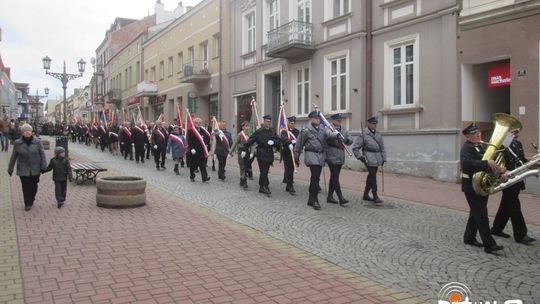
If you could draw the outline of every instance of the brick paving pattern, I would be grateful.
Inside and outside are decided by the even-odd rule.
[[[0,201],[2,231],[0,257],[0,273],[5,274],[0,281],[0,303],[23,303],[23,282],[25,303],[359,303],[433,303],[441,286],[452,281],[464,283],[471,289],[476,300],[522,299],[526,303],[540,303],[540,246],[524,246],[505,239],[496,240],[505,247],[504,256],[496,257],[484,254],[481,250],[463,245],[461,240],[468,209],[457,184],[386,174],[385,203],[380,208],[360,201],[366,173],[344,170],[342,180],[351,203],[345,208],[323,203],[323,211],[317,212],[305,206],[307,195],[306,170],[302,167],[297,175],[297,196],[292,197],[285,193],[281,181],[282,164],[276,163],[271,169],[272,198],[258,194],[256,181],[249,181],[250,190],[239,190],[236,159],[230,159],[225,183],[218,180],[215,172],[210,172],[212,179],[209,184],[189,182],[187,169],[181,169],[181,176],[175,176],[171,170],[157,172],[151,162],[141,166],[77,144],[69,144],[72,161],[95,161],[110,169],[105,175],[127,175],[144,176],[149,183],[147,206],[129,210],[101,209],[95,206],[95,186],[68,186],[68,204],[58,211],[54,202],[54,190],[50,174],[42,176],[36,207],[24,213],[19,180],[13,176],[10,181],[5,173],[8,155],[0,154],[0,195],[13,199]],[[540,208],[537,196],[523,194],[522,201],[531,236],[540,236],[539,222]],[[491,215],[498,203],[497,196],[489,199]],[[14,228],[13,215],[16,221],[17,233]]]
[[[24,280],[24,292],[26,303],[284,303],[422,303],[418,299],[397,289],[387,287],[260,232],[239,224],[152,186],[147,189],[147,206],[135,209],[123,210],[101,209],[95,206],[95,186],[68,186],[67,204],[59,211],[54,201],[54,190],[50,173],[41,178],[39,194],[33,209],[29,213],[23,210],[20,183],[12,177],[11,191],[19,241],[21,267]],[[83,159],[77,151],[86,149],[88,155],[95,151],[72,144],[69,152],[73,159]],[[132,166],[115,160],[107,166],[116,171],[115,164]],[[96,154],[99,158],[112,159],[108,154]],[[7,178],[4,170],[1,176],[3,186]],[[7,156],[1,155],[0,162],[7,163]]]

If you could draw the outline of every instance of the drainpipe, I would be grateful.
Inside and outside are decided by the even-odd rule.
[[[365,98],[365,105],[364,120],[371,116],[372,108],[372,55],[373,51],[372,34],[372,0],[365,0],[366,6],[365,13],[366,21],[366,54],[365,75],[366,79]]]
[[[218,53],[219,57],[219,81],[218,102],[217,106],[218,110],[218,114],[219,120],[223,120],[222,117],[222,109],[221,104],[223,101],[224,96],[222,94],[222,77],[223,79],[222,70],[222,56],[223,42],[222,38],[223,30],[223,12],[222,1],[224,0],[219,0],[219,35],[218,39],[219,47]]]

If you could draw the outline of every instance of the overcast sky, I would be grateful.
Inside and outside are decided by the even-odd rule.
[[[37,88],[40,95],[44,95],[44,87],[50,88],[49,99],[63,99],[62,83],[58,80],[45,74],[41,60],[46,54],[52,59],[51,72],[62,72],[64,59],[66,63],[66,73],[78,73],[77,66],[77,61],[82,58],[87,62],[86,70],[83,77],[72,80],[68,83],[67,96],[72,94],[74,88],[83,87],[89,83],[92,72],[90,58],[95,56],[95,51],[104,38],[106,29],[110,27],[116,17],[139,19],[154,13],[154,5],[157,0],[56,0],[52,1],[34,0],[10,0],[0,5],[0,27],[2,31],[2,41],[0,41],[0,51],[4,64],[11,68],[11,77],[14,82],[30,83],[30,94],[35,94]],[[167,11],[173,11],[177,6],[179,0],[161,0]],[[194,6],[202,0],[182,0],[184,6]]]

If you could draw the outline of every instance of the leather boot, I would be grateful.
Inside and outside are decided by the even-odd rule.
[[[174,169],[174,173],[175,171],[176,175],[180,175],[179,174],[178,164],[175,164]]]
[[[376,191],[373,191],[373,201],[376,203],[381,203],[383,202],[378,196]]]
[[[320,210],[321,208],[320,204],[319,203],[318,198],[315,198],[315,199],[312,204],[313,209],[316,210]]]
[[[241,178],[240,181],[240,186],[244,188],[245,190],[248,186],[247,185],[247,180],[245,178]]]
[[[373,201],[373,200],[369,195],[369,190],[365,190],[363,196],[363,200],[366,201]]]
[[[341,191],[337,191],[337,194],[339,202],[340,205],[344,205],[348,203],[349,201],[343,197],[342,193]]]
[[[327,198],[327,203],[338,204],[338,201],[334,199],[333,195],[331,194],[329,194]]]

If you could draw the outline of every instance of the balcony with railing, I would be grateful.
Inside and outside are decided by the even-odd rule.
[[[205,60],[192,60],[182,66],[183,71],[179,81],[182,83],[197,83],[210,80],[211,78],[211,74],[209,70],[209,61]]]
[[[268,32],[267,36],[268,40],[266,54],[268,57],[285,58],[293,58],[302,56],[311,55],[315,50],[312,37],[313,25],[310,23],[294,20]]]
[[[108,101],[110,102],[117,103],[121,102],[122,98],[122,91],[119,89],[112,89],[107,92]]]

